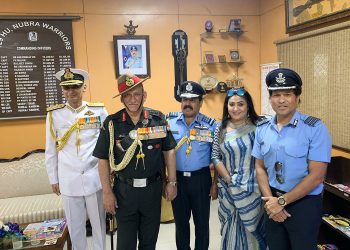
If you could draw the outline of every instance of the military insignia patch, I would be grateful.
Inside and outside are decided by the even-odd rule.
[[[65,71],[64,75],[63,76],[64,79],[66,80],[70,80],[74,78],[74,74],[71,72],[70,68],[66,68]]]
[[[83,115],[85,115],[89,116],[94,115],[94,114],[95,113],[90,110],[89,110]]]
[[[310,126],[314,127],[316,123],[320,121],[320,119],[312,116],[308,116],[307,119],[304,120],[304,123]]]

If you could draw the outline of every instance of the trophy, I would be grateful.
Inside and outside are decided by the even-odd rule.
[[[227,80],[226,78],[227,89],[236,88],[242,88],[243,86],[242,82],[243,80],[243,79],[238,77],[234,72],[231,78],[230,76]]]

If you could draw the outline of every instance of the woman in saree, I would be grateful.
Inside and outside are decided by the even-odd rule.
[[[242,87],[229,89],[224,102],[222,122],[217,125],[214,136],[212,156],[212,160],[219,175],[219,182],[218,186],[219,198],[219,207],[218,211],[221,224],[221,250],[239,250],[266,249],[265,234],[263,225],[263,206],[261,196],[257,182],[255,168],[255,160],[251,155],[255,134],[256,123],[259,118],[254,109],[252,99],[249,93]]]

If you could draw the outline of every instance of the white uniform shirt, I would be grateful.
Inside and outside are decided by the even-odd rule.
[[[57,151],[55,141],[51,135],[50,128],[49,115],[47,115],[46,126],[46,149],[45,153],[46,163],[50,184],[59,184],[61,194],[69,196],[87,196],[101,189],[101,185],[98,170],[98,159],[92,155],[100,130],[99,128],[94,128],[80,129],[79,134],[80,146],[77,146],[77,134],[76,130],[71,134],[66,144],[61,151]],[[108,114],[104,107],[100,107],[88,106],[88,102],[83,102],[81,107],[77,109],[71,108],[67,103],[65,107],[51,111],[52,112],[53,130],[57,138],[61,138],[68,129],[80,118],[100,117],[101,125]]]

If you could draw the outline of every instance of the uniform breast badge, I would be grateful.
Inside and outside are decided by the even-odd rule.
[[[138,128],[137,131],[138,138],[141,140],[148,140],[152,139],[165,138],[167,134],[167,126],[154,126],[156,127],[152,127]]]
[[[191,129],[190,132],[190,139],[193,140],[199,141],[212,143],[213,141],[213,132],[207,129],[201,130],[203,129]]]
[[[79,126],[79,129],[92,129],[101,128],[101,120],[100,116],[95,116],[91,117],[85,117],[79,118],[78,122]]]
[[[93,114],[95,113],[90,110],[88,110],[84,115],[88,116],[95,115]]]
[[[129,133],[129,137],[134,140],[136,139],[138,132],[137,134],[137,130],[131,130]]]

